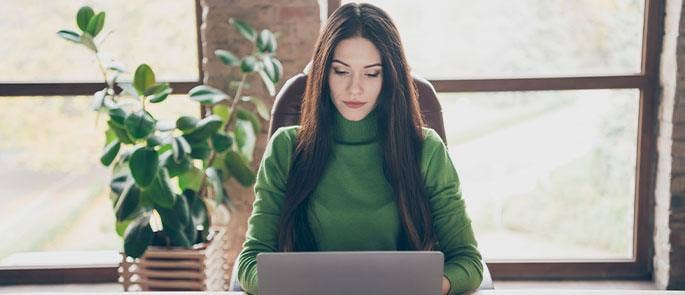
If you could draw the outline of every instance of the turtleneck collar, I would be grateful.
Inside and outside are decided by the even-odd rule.
[[[335,116],[333,130],[333,135],[336,142],[348,144],[363,144],[372,142],[377,140],[378,130],[378,124],[377,111],[375,107],[366,117],[358,121],[351,121],[347,119],[334,107]]]

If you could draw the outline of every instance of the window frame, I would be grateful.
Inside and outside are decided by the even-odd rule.
[[[579,260],[564,260],[487,262],[494,279],[650,279],[653,247],[653,214],[654,186],[652,172],[655,167],[655,131],[659,81],[658,76],[659,57],[663,32],[664,0],[645,0],[645,12],[640,73],[633,75],[531,78],[430,80],[437,92],[477,92],[545,90],[612,89],[640,89],[640,106],[638,128],[638,152],[637,156],[633,240],[633,259]],[[118,265],[89,267],[72,267],[67,265],[48,268],[24,267],[0,267],[0,284],[43,283],[79,283],[116,282],[118,277]],[[0,83],[0,96],[88,95],[102,89],[103,83]],[[202,20],[202,9],[200,0],[195,0],[199,79],[195,82],[170,81],[174,94],[185,94],[194,86],[201,85],[204,79],[202,68],[203,55],[200,28]],[[340,0],[328,0],[328,16],[340,6]]]
[[[636,176],[634,202],[633,259],[604,259],[582,260],[578,259],[560,260],[511,260],[486,262],[494,279],[651,279],[652,273],[653,233],[653,212],[654,188],[653,173],[656,161],[655,155],[659,77],[658,70],[663,31],[664,7],[664,0],[644,0],[645,5],[642,40],[641,73],[630,75],[582,76],[553,76],[530,78],[505,78],[429,80],[437,92],[486,92],[600,89],[639,89],[640,93],[638,123]],[[341,5],[341,0],[328,0],[328,16]]]
[[[110,282],[118,282],[118,263],[110,265],[81,265],[77,266],[67,265],[59,265],[47,267],[33,266],[0,266],[0,285],[23,284],[97,283]],[[91,95],[95,92],[101,90],[105,83],[61,83],[57,82],[51,83],[0,83],[0,98],[11,96],[44,96]],[[195,18],[197,51],[198,81],[168,81],[173,89],[171,94],[186,94],[194,87],[202,84],[204,80],[204,74],[202,66],[203,56],[201,37],[202,11],[201,0],[194,0],[195,6]],[[199,106],[197,114],[201,114],[203,110]]]

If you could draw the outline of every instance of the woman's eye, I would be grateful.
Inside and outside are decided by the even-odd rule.
[[[340,75],[344,75],[348,73],[349,72],[344,71],[334,70],[334,73]]]
[[[367,76],[372,77],[378,77],[380,73],[381,72],[376,72],[378,73],[373,73],[367,74]]]

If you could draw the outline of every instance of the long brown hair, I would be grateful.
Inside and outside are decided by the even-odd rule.
[[[374,5],[350,3],[342,6],[334,12],[321,32],[314,50],[311,70],[308,76],[302,107],[301,120],[291,166],[287,179],[285,198],[279,225],[279,250],[284,251],[317,251],[317,243],[310,226],[308,217],[310,199],[323,174],[331,154],[333,121],[335,108],[331,100],[328,84],[328,74],[336,46],[344,39],[360,36],[372,42],[379,51],[382,59],[383,81],[377,106],[379,139],[383,148],[384,175],[391,185],[403,229],[397,244],[400,250],[429,250],[434,248],[435,242],[429,203],[419,165],[423,139],[422,128],[423,124],[419,109],[416,90],[408,66],[398,31],[391,19],[384,11]]]

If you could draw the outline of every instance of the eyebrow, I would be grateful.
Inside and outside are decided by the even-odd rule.
[[[364,68],[368,68],[376,66],[382,66],[382,64],[380,63],[374,63],[376,64],[372,64],[365,66],[364,67]],[[351,66],[339,60],[335,59],[333,59],[333,62],[337,62],[344,65],[348,67],[350,67]]]

